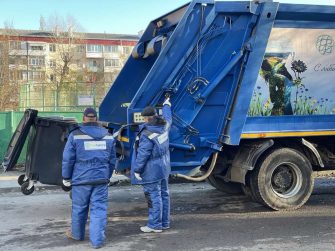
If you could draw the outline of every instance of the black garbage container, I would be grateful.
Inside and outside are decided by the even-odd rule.
[[[33,181],[39,181],[40,183],[52,185],[62,185],[62,156],[68,135],[73,130],[78,126],[75,120],[52,118],[37,117],[30,130],[28,146],[25,167],[26,177]]]

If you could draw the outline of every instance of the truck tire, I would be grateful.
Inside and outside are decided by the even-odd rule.
[[[241,184],[243,185],[241,186],[244,193],[244,194],[250,198],[255,202],[262,203],[262,201],[260,197],[258,197],[255,191],[255,187],[254,182],[253,184],[251,178],[251,174],[252,173],[248,172],[245,178],[245,185]]]
[[[209,184],[218,190],[222,192],[224,192],[228,194],[243,194],[242,188],[240,183],[232,182],[227,182],[217,176],[212,174],[206,179]]]
[[[251,174],[251,188],[257,201],[261,202],[265,205],[275,210],[293,210],[301,207],[309,198],[312,192],[314,184],[313,173],[312,167],[308,159],[299,151],[289,148],[280,148],[271,151],[258,162],[255,169]]]
[[[253,200],[253,198],[251,192],[250,186],[249,186],[242,184],[241,183],[241,188],[244,194],[245,195]]]

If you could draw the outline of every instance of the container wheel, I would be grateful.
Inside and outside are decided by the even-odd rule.
[[[232,182],[227,182],[222,178],[217,175],[213,174],[206,179],[209,184],[218,190],[229,194],[243,194],[242,188],[240,183]]]
[[[23,174],[19,176],[17,180],[17,181],[20,186],[25,182],[26,178],[25,174]]]
[[[34,191],[34,185],[31,186],[29,180],[25,181],[21,186],[21,192],[25,195],[29,195],[33,193]]]
[[[260,160],[255,169],[251,174],[251,178],[250,183],[252,191],[256,200],[275,210],[291,210],[299,208],[308,200],[312,192],[314,184],[313,173],[312,167],[308,159],[300,152],[290,148],[279,148],[270,152]]]

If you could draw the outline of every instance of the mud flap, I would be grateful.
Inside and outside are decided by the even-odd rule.
[[[231,169],[229,170],[230,176],[230,181],[237,182],[244,184],[245,184],[245,178],[246,174],[249,170],[253,170],[256,164],[258,159],[264,151],[265,151],[271,147],[274,143],[275,142],[271,139],[268,140],[255,142],[247,144],[244,145],[240,147],[237,153],[234,158]]]

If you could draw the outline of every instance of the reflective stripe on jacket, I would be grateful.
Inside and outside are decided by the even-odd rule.
[[[96,184],[108,183],[116,164],[115,142],[113,136],[109,135],[107,130],[101,127],[96,123],[88,123],[81,126],[70,134],[64,149],[62,167],[62,175],[64,179],[71,179],[71,185]]]

